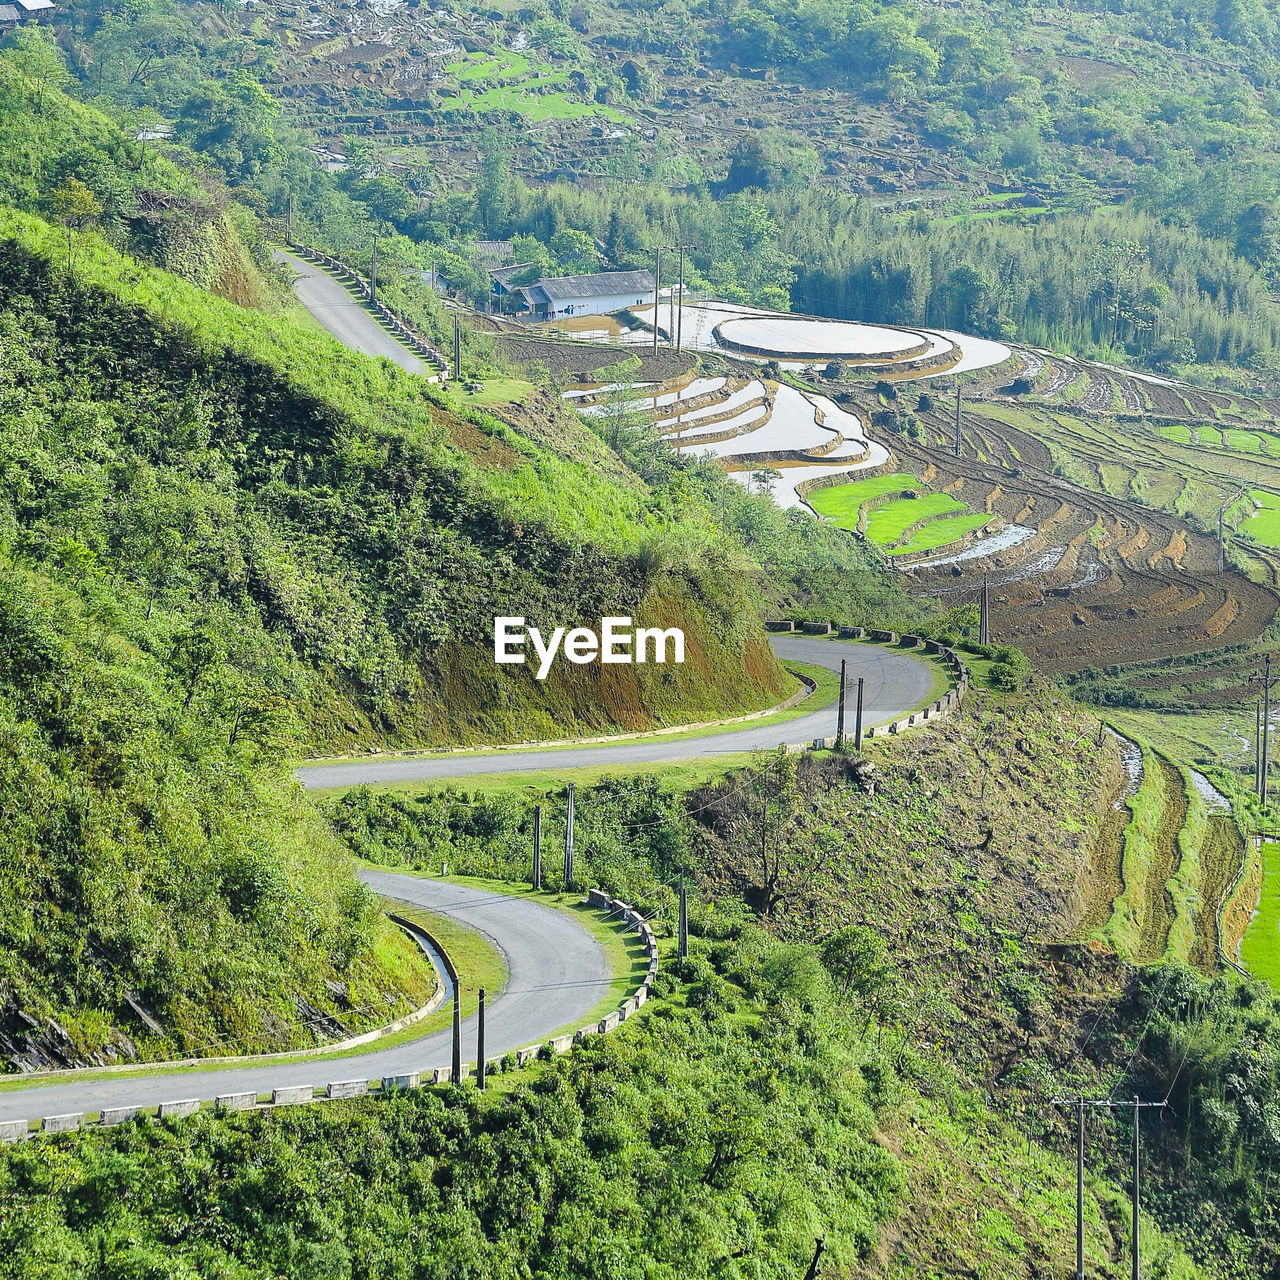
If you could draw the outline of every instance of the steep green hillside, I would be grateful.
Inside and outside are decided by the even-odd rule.
[[[235,717],[231,700],[214,692],[225,668],[235,668],[257,710],[283,698],[301,714],[304,742],[315,748],[385,740],[419,745],[545,735],[549,731],[699,719],[768,705],[790,687],[763,643],[741,580],[747,564],[734,543],[721,537],[693,486],[648,488],[585,431],[569,443],[574,457],[557,456],[490,419],[451,414],[421,381],[342,350],[330,339],[205,297],[174,278],[141,269],[91,240],[80,246],[74,279],[57,267],[57,236],[34,220],[6,215],[0,284],[7,322],[8,378],[24,426],[4,443],[12,478],[4,519],[26,560],[50,565],[79,587],[104,573],[125,619],[182,650],[191,701],[219,697],[217,718]],[[561,663],[543,685],[525,668],[493,668],[493,616],[520,613],[544,626],[590,621],[623,610],[646,622],[682,623],[689,633],[690,659],[672,674],[656,666],[627,668],[613,681]]]
[[[54,51],[28,29],[19,43],[0,56],[0,203],[50,217],[71,228],[95,227],[114,244],[246,306],[273,305],[280,292],[253,217],[244,205],[233,201],[208,175],[200,177],[131,137],[99,111],[60,92],[70,79]]]

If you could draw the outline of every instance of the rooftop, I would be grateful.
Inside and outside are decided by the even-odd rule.
[[[593,274],[541,279],[526,287],[530,296],[540,301],[555,301],[582,298],[632,294],[642,295],[654,289],[654,276],[646,269],[639,270],[606,272]]]

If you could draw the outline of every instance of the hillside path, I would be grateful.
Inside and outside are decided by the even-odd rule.
[[[425,374],[426,370],[421,361],[381,327],[365,307],[336,280],[318,267],[291,253],[276,249],[273,256],[296,273],[294,291],[302,305],[327,331],[351,349],[372,356],[384,356],[411,373]]]
[[[772,749],[783,743],[801,744],[836,736],[838,706],[834,704],[780,723],[756,725],[749,722],[720,732],[689,738],[651,736],[621,742],[548,749],[499,749],[439,756],[374,758],[370,760],[301,766],[296,773],[306,789],[462,777],[479,774],[579,767],[668,763],[729,753]],[[864,728],[893,721],[927,700],[933,688],[933,667],[918,658],[865,643],[847,643],[796,636],[775,636],[770,639],[777,657],[838,671],[842,659],[847,660],[846,735],[852,738],[857,679],[864,678]]]
[[[613,974],[603,949],[582,923],[565,912],[534,901],[449,882],[365,868],[359,875],[375,892],[452,918],[484,934],[502,953],[510,970],[506,988],[487,1002],[486,1058],[543,1042],[562,1028],[576,1029],[607,994]],[[381,1077],[450,1066],[451,1030],[445,1028],[383,1050],[376,1047],[337,1059],[309,1059],[290,1063],[246,1061],[242,1066],[42,1083],[0,1091],[0,1120],[100,1111],[103,1107],[152,1106],[164,1101],[211,1098],[220,1095]],[[476,1020],[473,1016],[462,1023],[463,1060],[476,1059]]]

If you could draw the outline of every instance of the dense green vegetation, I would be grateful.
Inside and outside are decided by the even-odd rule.
[[[293,998],[354,1023],[375,1021],[423,981],[306,808],[291,794],[283,768],[295,753],[387,742],[422,745],[563,735],[567,730],[703,720],[774,704],[792,688],[758,631],[758,608],[807,606],[839,616],[921,615],[844,540],[743,493],[712,467],[691,465],[639,436],[609,445],[566,416],[553,430],[560,452],[478,413],[457,414],[423,381],[344,351],[325,335],[233,304],[112,248],[111,241],[148,254],[124,221],[58,227],[0,208],[0,549],[5,563],[3,703],[12,741],[0,798],[11,837],[1,925],[8,1013],[60,1019],[75,1058],[109,1049],[123,1027],[145,1055],[292,1044],[312,1017]],[[490,651],[495,614],[588,621],[619,609],[686,630],[695,658],[668,678],[651,666],[599,684],[564,666],[541,686],[525,668],[495,678]],[[81,137],[102,167],[129,149],[106,121],[14,68],[0,56],[0,83],[45,126],[52,161]],[[30,188],[10,187],[13,198],[42,207],[51,179],[33,150]],[[160,164],[155,174],[181,188],[179,171]],[[11,143],[24,135],[6,112],[3,127]],[[129,1001],[159,1018],[160,1032]]]
[[[686,964],[687,1001],[655,1010],[639,1024],[543,1069],[532,1083],[482,1103],[474,1089],[409,1095],[357,1106],[340,1105],[250,1122],[208,1119],[173,1130],[139,1128],[81,1142],[76,1150],[5,1152],[0,1188],[5,1205],[1,1275],[86,1276],[95,1264],[122,1275],[161,1265],[174,1276],[380,1276],[475,1277],[647,1275],[666,1278],[742,1274],[790,1277],[809,1264],[816,1237],[824,1237],[834,1265],[854,1266],[892,1210],[901,1181],[895,1160],[874,1141],[878,1117],[894,1100],[892,1069],[840,1013],[816,957],[771,954],[755,926],[729,918],[713,955]],[[179,1237],[169,1237],[165,1222],[183,1222]],[[51,1181],[50,1154],[64,1170]]]
[[[475,238],[514,236],[519,257],[543,270],[593,269],[599,243],[610,266],[642,265],[652,243],[690,243],[692,280],[725,296],[874,321],[928,322],[1172,368],[1221,362],[1273,373],[1279,332],[1268,292],[1280,250],[1274,206],[1280,183],[1269,80],[1275,25],[1258,6],[1193,9],[1129,5],[1073,15],[1044,4],[925,10],[888,0],[845,8],[830,3],[668,6],[653,14],[631,5],[580,7],[579,21],[540,5],[509,19],[533,36],[526,53],[480,49],[446,69],[460,88],[437,105],[451,132],[471,133],[484,159],[472,180],[426,149],[395,153],[355,128],[340,144],[351,165],[336,175],[318,170],[293,109],[271,93],[290,54],[290,18],[229,23],[213,6],[152,0],[125,8],[76,0],[66,43],[81,89],[139,124],[173,122],[172,154],[199,156],[253,209],[280,217],[292,192],[303,234],[364,262],[376,230],[387,267],[441,266],[454,287],[481,298],[489,287],[473,253]],[[608,101],[648,105],[658,96],[663,47],[715,80],[740,63],[836,96],[853,121],[890,119],[918,143],[921,162],[973,168],[974,194],[955,197],[970,217],[949,212],[947,184],[904,214],[893,202],[850,197],[834,181],[813,189],[817,173],[847,168],[845,151],[824,154],[787,119],[740,135],[725,171],[706,167],[694,144],[664,139],[646,167],[624,146],[618,166],[590,188],[562,180],[527,186],[509,163],[513,129],[527,120],[596,115],[628,122]],[[371,86],[349,89],[357,120],[389,100]],[[59,53],[27,48],[51,84],[67,77]],[[988,188],[1006,180],[1041,193],[1039,201]],[[602,50],[633,53],[620,72]]]

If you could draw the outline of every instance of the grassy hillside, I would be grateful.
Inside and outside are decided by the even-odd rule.
[[[688,485],[653,491],[583,430],[572,457],[557,456],[490,419],[448,412],[423,382],[340,349],[330,338],[223,303],[87,240],[79,246],[74,279],[57,267],[57,233],[33,219],[0,214],[6,252],[1,278],[15,392],[22,387],[27,429],[7,442],[14,483],[8,518],[30,558],[74,560],[62,569],[75,581],[106,572],[125,612],[171,642],[181,621],[198,653],[188,674],[193,701],[222,664],[257,682],[260,699],[283,698],[300,712],[304,741],[316,748],[386,740],[420,745],[544,735],[548,731],[699,719],[767,706],[789,687],[762,640],[741,577],[746,564]],[[611,682],[560,663],[543,686],[524,668],[495,672],[491,653],[493,616],[519,613],[544,626],[590,621],[621,609],[648,623],[686,625],[690,659],[672,676],[655,666],[626,668]]]

